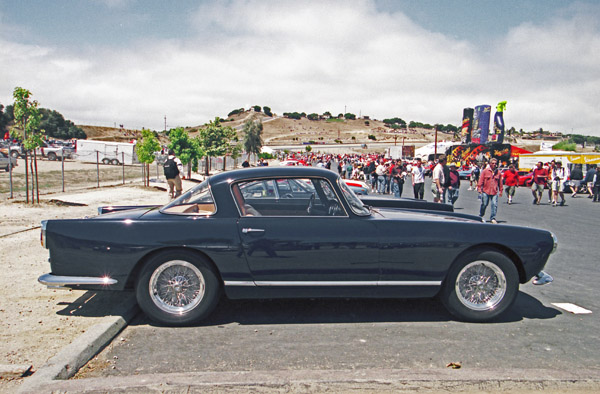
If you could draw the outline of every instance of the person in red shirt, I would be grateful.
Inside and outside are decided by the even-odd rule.
[[[480,217],[484,217],[487,206],[491,203],[490,223],[497,224],[496,217],[498,202],[498,198],[502,196],[502,177],[497,168],[497,159],[493,158],[489,161],[489,164],[481,173],[477,189],[481,196]]]
[[[515,191],[519,184],[519,177],[518,173],[513,165],[511,164],[508,170],[503,174],[505,189],[508,199],[508,205],[512,204],[512,200],[514,196]]]
[[[533,171],[533,175],[531,188],[532,192],[534,198],[533,203],[539,205],[543,194],[544,188],[547,183],[549,175],[547,169],[543,167],[543,163],[541,161],[537,163],[537,167]]]

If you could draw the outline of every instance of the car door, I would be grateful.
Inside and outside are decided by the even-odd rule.
[[[246,205],[238,222],[238,228],[248,265],[256,284],[260,286],[348,286],[375,285],[379,278],[378,247],[378,237],[374,224],[368,220],[348,215],[329,181],[325,179],[296,179],[290,182],[280,179],[274,179],[275,185],[292,184],[309,185],[313,192],[309,198],[303,194],[283,196],[282,204],[270,197],[273,207],[266,207],[264,203],[257,210],[244,202],[237,203]],[[245,185],[233,185],[243,190]],[[239,198],[243,193],[234,193]]]

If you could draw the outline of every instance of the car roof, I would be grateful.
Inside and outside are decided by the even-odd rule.
[[[272,167],[266,166],[264,167],[255,167],[224,172],[214,175],[209,178],[210,183],[213,187],[224,182],[228,184],[234,181],[256,178],[275,177],[323,177],[334,181],[339,177],[337,173],[324,168],[314,167],[296,167],[274,166]]]

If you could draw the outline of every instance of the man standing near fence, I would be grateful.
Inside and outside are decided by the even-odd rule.
[[[167,180],[169,187],[169,195],[171,199],[176,198],[182,194],[182,181],[185,177],[183,171],[183,167],[181,161],[174,155],[174,151],[171,149],[169,149],[167,159],[164,164],[164,174]]]

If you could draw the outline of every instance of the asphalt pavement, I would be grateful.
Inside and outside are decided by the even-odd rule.
[[[391,388],[401,389],[416,388],[446,389],[455,383],[464,388],[486,388],[531,390],[546,389],[559,391],[600,390],[599,284],[598,255],[600,251],[597,231],[600,218],[600,205],[580,194],[576,199],[566,195],[566,205],[554,207],[548,204],[546,193],[541,205],[533,205],[531,193],[527,188],[519,188],[511,206],[504,195],[500,200],[496,224],[489,226],[513,225],[543,228],[555,233],[559,241],[558,251],[551,256],[545,270],[556,280],[547,286],[522,285],[513,308],[499,320],[483,324],[456,322],[436,300],[304,300],[222,301],[213,315],[199,326],[180,328],[159,327],[140,313],[124,331],[72,380],[51,383],[47,388],[72,392],[114,389],[118,391],[171,390],[203,391],[230,388],[286,388],[290,390],[306,388],[349,387],[369,391]],[[476,192],[467,190],[469,182],[463,182],[455,211],[478,215],[479,205]],[[412,191],[406,186],[404,196],[412,197]],[[431,199],[431,194],[426,186],[426,199]],[[452,363],[461,369],[451,369]],[[375,386],[364,386],[371,381]]]

